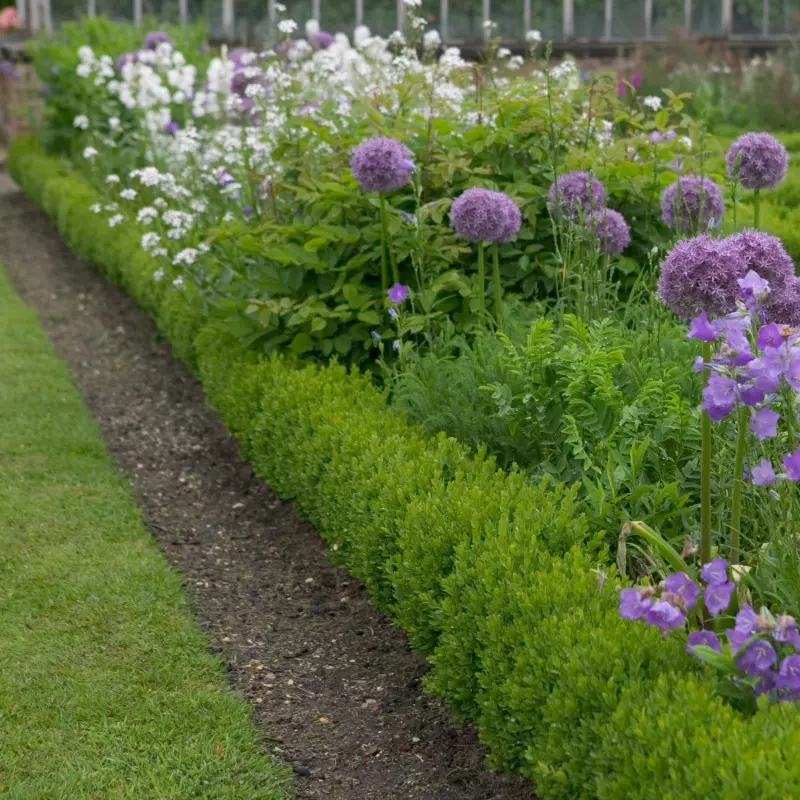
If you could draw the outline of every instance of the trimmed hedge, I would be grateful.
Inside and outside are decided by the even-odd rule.
[[[623,622],[617,614],[617,577],[601,578],[581,545],[589,534],[573,489],[527,482],[523,474],[501,472],[491,460],[446,436],[428,437],[387,408],[385,396],[364,376],[335,365],[320,367],[242,351],[208,322],[192,296],[152,282],[152,267],[138,247],[138,232],[112,229],[88,209],[98,198],[91,186],[28,139],[13,143],[8,164],[19,184],[51,215],[72,247],[126,287],[154,316],[161,330],[199,374],[207,394],[259,474],[318,528],[330,546],[330,555],[363,581],[378,606],[388,611],[433,664],[427,687],[443,696],[460,715],[476,720],[496,766],[531,777],[541,798],[624,800],[631,798],[786,798],[800,796],[800,713],[795,705],[762,706],[751,719],[742,716],[713,696],[710,676],[684,653],[677,637],[663,639],[654,628]]]

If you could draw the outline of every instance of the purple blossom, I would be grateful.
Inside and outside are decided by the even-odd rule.
[[[158,31],[147,33],[144,40],[144,49],[149,50],[155,50],[161,43],[167,43],[173,46],[173,42],[166,32]]]
[[[740,394],[740,399],[743,404],[752,407],[761,403],[765,397],[765,391],[753,385],[741,387]]]
[[[653,604],[653,600],[649,597],[645,597],[641,591],[636,589],[628,588],[620,591],[619,604],[619,612],[622,618],[630,620],[639,620],[644,616]]]
[[[703,400],[702,407],[715,423],[731,413],[735,405],[738,385],[735,380],[713,372],[709,378],[703,390]]]
[[[243,47],[238,47],[231,50],[227,58],[238,68],[250,63],[255,60],[253,52],[247,48]]]
[[[706,367],[705,362],[702,357],[698,355],[695,358],[694,362],[692,366],[692,371],[698,373],[703,371]]]
[[[401,188],[409,183],[414,166],[412,154],[402,142],[388,137],[373,137],[361,143],[354,152],[350,164],[352,174],[366,192],[387,192]]]
[[[388,289],[387,293],[392,303],[402,303],[408,298],[409,287],[405,285],[396,282]]]
[[[741,248],[727,239],[714,239],[706,235],[700,235],[691,239],[680,241],[671,249],[662,263],[658,289],[659,298],[680,317],[692,318],[704,311],[714,316],[721,316],[734,310],[739,293],[738,279],[743,278],[747,270]]]
[[[663,137],[659,132],[654,130],[651,133],[649,138],[652,143],[657,143],[661,142]]]
[[[675,130],[668,130],[664,135],[665,140],[670,141],[674,140],[676,138],[677,134]]]
[[[245,217],[249,217],[252,213],[252,206],[248,204],[245,204],[242,209],[242,212]]]
[[[392,347],[394,351],[399,351],[400,347],[400,340],[393,340]]]
[[[398,316],[398,314],[395,308],[391,307],[388,310],[388,314],[391,319],[393,320],[397,320]]]
[[[760,328],[757,338],[757,347],[762,350],[769,348],[780,348],[784,343],[784,337],[782,334],[782,328],[778,324],[770,323]]]
[[[793,481],[800,481],[800,448],[797,448],[793,453],[784,456],[782,460],[787,478]]]
[[[715,182],[708,178],[689,175],[682,177],[666,188],[662,196],[661,205],[662,220],[668,225],[684,232],[706,232],[709,227],[717,227],[723,218],[725,207],[721,191]]]
[[[751,476],[753,485],[759,486],[770,485],[775,482],[776,476],[771,464],[766,458],[762,458],[759,464],[751,469]]]
[[[728,580],[727,563],[724,558],[718,557],[707,563],[702,567],[701,576],[703,581],[711,585],[724,583]]]
[[[796,651],[800,652],[800,634],[798,631],[798,626],[796,621],[791,615],[780,615],[776,621],[776,628],[773,634],[775,641],[782,643],[790,644]]]
[[[116,67],[117,71],[121,71],[125,64],[138,62],[139,58],[139,54],[136,52],[126,52],[128,53],[123,53],[117,58],[116,63]]]
[[[334,41],[333,35],[326,31],[321,30],[309,37],[309,40],[313,47],[320,50],[324,50],[330,47]]]
[[[753,270],[762,278],[768,281],[772,293],[777,292],[795,277],[794,266],[791,258],[786,251],[780,239],[774,236],[752,229],[748,229],[729,237],[732,241],[742,248],[748,270]]]
[[[670,629],[681,626],[685,621],[685,613],[670,603],[663,600],[659,600],[653,604],[647,611],[645,618],[646,623],[655,625],[665,632]]]
[[[709,320],[706,312],[702,312],[700,315],[691,320],[689,330],[686,338],[708,342],[714,341],[717,337],[717,333],[713,325]]]
[[[451,224],[457,234],[470,241],[499,242],[511,241],[518,232],[521,225],[521,215],[519,209],[510,197],[504,193],[478,188],[474,188],[466,191],[453,202],[451,209]]]
[[[380,341],[382,337],[380,333],[376,330],[372,330],[370,333],[371,338],[376,341]]]
[[[749,675],[754,676],[762,675],[768,672],[777,660],[777,655],[773,647],[769,642],[762,640],[755,640],[748,645],[736,661],[737,666]]]
[[[781,416],[768,407],[765,407],[752,414],[749,423],[749,429],[761,440],[777,436],[777,423]]]
[[[751,312],[755,312],[770,292],[770,283],[759,275],[758,273],[751,269],[744,278],[737,281],[743,298],[747,307]]]
[[[725,582],[712,584],[706,587],[704,591],[704,603],[706,608],[711,615],[715,616],[728,608],[732,594],[735,588],[735,583],[728,581]]]
[[[800,279],[793,277],[783,287],[771,292],[762,309],[766,322],[775,323],[796,327],[800,327]]]
[[[785,179],[788,166],[788,154],[784,145],[768,133],[746,133],[733,142],[727,154],[728,175],[733,180],[738,173],[739,182],[746,189],[758,189],[773,188]]]
[[[631,236],[628,224],[625,219],[619,212],[608,209],[598,209],[593,211],[587,216],[586,225],[597,239],[602,252],[608,254],[618,254],[623,252],[631,242]]]
[[[593,210],[603,208],[605,204],[606,193],[603,184],[587,172],[573,171],[560,176],[556,180],[550,187],[548,194],[548,204],[550,211],[554,218],[558,219],[563,216],[576,221]]]
[[[789,655],[783,659],[780,665],[776,679],[776,684],[777,688],[795,691],[800,690],[800,655]]]
[[[669,575],[664,582],[665,591],[678,597],[682,600],[686,608],[692,608],[696,602],[700,592],[699,588],[695,582],[684,572],[680,572]]]
[[[716,634],[711,631],[703,630],[691,632],[688,637],[686,651],[689,655],[694,655],[693,650],[695,646],[701,645],[709,647],[717,652],[722,652],[722,646],[720,641]]]
[[[179,124],[175,121],[170,121],[165,127],[165,132],[169,134],[175,134],[180,128]]]
[[[755,632],[758,618],[753,609],[749,605],[745,605],[738,613],[735,620],[735,628],[725,631],[735,654]]]

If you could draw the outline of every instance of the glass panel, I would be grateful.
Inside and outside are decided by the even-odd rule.
[[[368,26],[373,34],[383,36],[388,36],[397,29],[397,3],[393,0],[364,0],[364,24]]]
[[[711,36],[720,36],[722,33],[722,0],[693,0],[692,7],[692,23],[691,27],[692,33]]]
[[[451,0],[449,7],[449,16],[448,27],[449,39],[454,42],[482,42],[482,0]]]
[[[683,0],[653,0],[653,9],[651,27],[651,33],[652,37],[673,39],[680,38],[685,29],[685,17]],[[692,5],[698,5],[697,0]]]
[[[762,0],[737,0],[733,4],[733,33],[737,35],[753,36],[761,33],[763,14],[763,4]]]
[[[613,17],[612,34],[614,38],[627,40],[643,38],[645,34],[645,15],[644,0],[615,0]]]
[[[531,29],[540,31],[544,41],[563,39],[563,6],[561,0],[531,0]],[[519,30],[524,34],[522,30],[523,10],[521,1],[519,7]],[[518,40],[522,37],[518,34],[514,38]]]
[[[96,0],[96,12],[97,16],[104,15],[115,21],[132,21],[133,17],[133,4],[132,0]],[[84,4],[85,9],[89,4]]]
[[[355,0],[320,0],[320,27],[332,34],[343,32],[352,40],[355,27]]]
[[[576,38],[589,39],[600,39],[604,36],[605,28],[605,5],[604,0],[574,0],[574,30]]]
[[[797,35],[800,30],[800,2],[797,0],[770,0],[770,24],[769,33],[772,35]]]

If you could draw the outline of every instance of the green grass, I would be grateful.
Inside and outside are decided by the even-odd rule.
[[[191,619],[177,574],[171,571],[142,524],[127,486],[114,470],[99,433],[61,363],[57,360],[33,312],[14,295],[0,266],[0,797],[18,800],[85,799],[277,800],[288,795],[288,771],[262,753],[245,703],[227,689],[221,662],[208,653],[208,644]]]

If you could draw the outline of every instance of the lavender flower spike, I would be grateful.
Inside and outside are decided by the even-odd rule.
[[[621,254],[631,242],[631,234],[625,218],[618,211],[607,209],[598,209],[591,212],[586,220],[587,226],[599,242],[600,251],[607,254]]]
[[[550,211],[554,218],[558,219],[564,216],[574,221],[593,210],[603,208],[605,204],[606,194],[604,185],[587,172],[574,171],[569,173],[559,176],[551,186],[548,193],[548,204]]]
[[[728,175],[732,180],[738,175],[739,181],[744,188],[754,190],[774,188],[784,180],[788,166],[788,154],[784,145],[768,133],[746,133],[733,142],[727,154]]]
[[[680,231],[700,233],[705,232],[711,227],[718,227],[724,215],[724,202],[721,191],[715,182],[708,178],[689,175],[681,178],[666,188],[662,196],[661,204],[662,220],[668,225]]]
[[[388,137],[374,137],[363,142],[357,147],[352,157],[350,165],[353,176],[361,185],[364,190],[370,192],[386,192],[401,188],[409,183],[414,166],[412,154],[402,142]]]
[[[466,191],[453,202],[451,209],[451,224],[458,235],[472,242],[506,242],[515,237],[521,224],[521,217],[518,207],[506,194],[485,189],[474,188]]]

